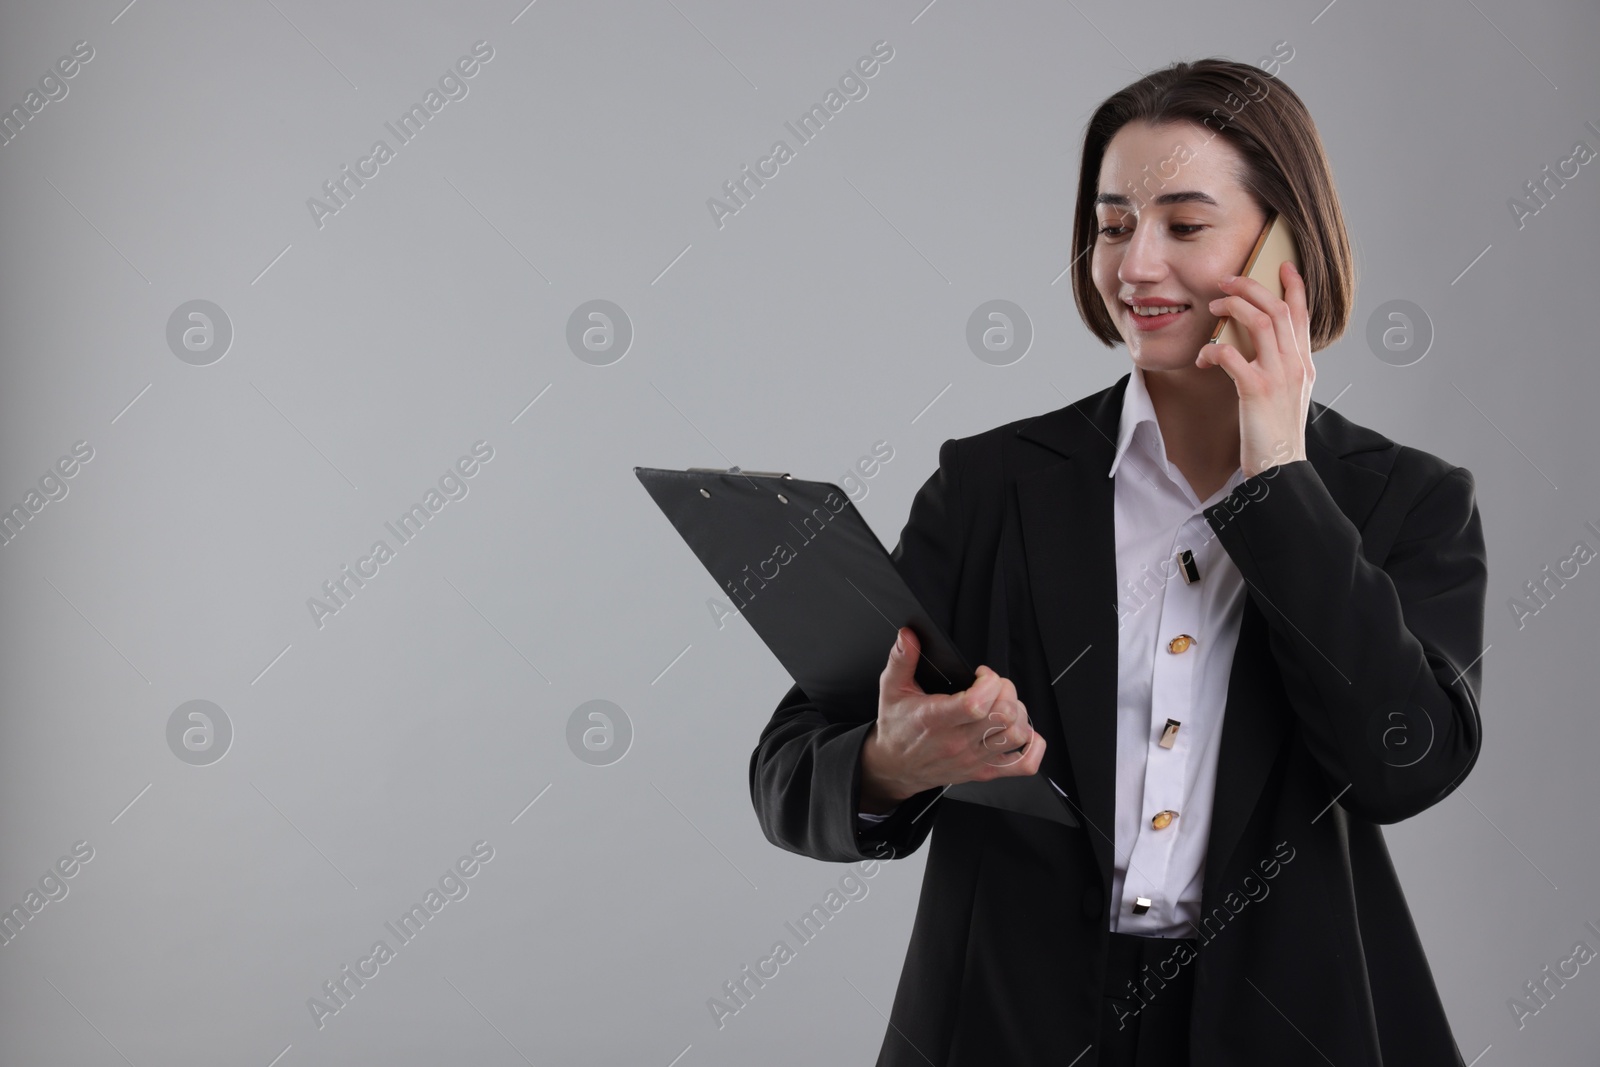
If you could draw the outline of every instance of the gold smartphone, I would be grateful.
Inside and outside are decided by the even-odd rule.
[[[1262,231],[1240,274],[1251,278],[1263,285],[1269,293],[1280,299],[1284,299],[1284,289],[1280,276],[1281,264],[1286,261],[1293,263],[1297,271],[1301,268],[1297,247],[1289,228],[1280,215],[1274,214]],[[1237,325],[1232,317],[1224,316],[1219,318],[1209,343],[1227,343],[1237,348],[1247,361],[1255,360],[1256,352],[1247,330]]]

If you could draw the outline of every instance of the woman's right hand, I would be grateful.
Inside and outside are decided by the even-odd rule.
[[[1044,737],[1034,732],[1013,684],[986,666],[978,666],[974,683],[965,691],[951,695],[925,693],[913,677],[921,647],[911,628],[902,627],[881,677],[878,718],[861,750],[861,811],[878,814],[925,790],[964,782],[1036,774],[1046,746]]]

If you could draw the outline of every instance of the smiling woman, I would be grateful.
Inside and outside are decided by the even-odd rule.
[[[1302,101],[1288,86],[1255,68],[1219,61],[1200,61],[1129,86],[1101,106],[1086,130],[1073,232],[1073,290],[1078,309],[1091,333],[1109,347],[1124,340],[1118,297],[1137,288],[1130,283],[1107,292],[1108,272],[1114,274],[1117,257],[1101,254],[1108,247],[1123,244],[1138,218],[1169,231],[1173,240],[1190,240],[1210,229],[1214,238],[1200,243],[1210,259],[1186,258],[1187,273],[1213,278],[1237,271],[1268,213],[1282,214],[1303,252],[1312,351],[1319,351],[1342,335],[1352,311],[1356,281],[1353,257],[1332,174],[1320,138]],[[1219,288],[1197,281],[1193,292],[1177,294],[1207,299],[1223,295]],[[1216,248],[1219,229],[1228,240],[1225,249]],[[1209,335],[1193,324],[1184,333]],[[1242,195],[1230,197],[1217,190],[1232,188]]]
[[[1487,562],[1473,476],[1465,468],[1388,438],[1311,399],[1315,354],[1345,332],[1355,296],[1351,248],[1322,141],[1300,96],[1251,65],[1209,58],[1159,69],[1103,101],[1086,125],[1072,247],[1074,299],[1090,332],[1105,345],[1125,344],[1131,365],[1119,382],[1064,407],[944,443],[891,558],[930,618],[977,667],[977,680],[959,695],[925,693],[914,681],[921,644],[908,626],[886,656],[875,719],[842,723],[795,686],[780,702],[751,759],[751,797],[769,841],[827,862],[910,854],[931,837],[921,899],[878,1067],[1067,1063],[1093,1055],[1098,1066],[1319,1062],[1458,1067],[1462,1061],[1380,829],[1444,800],[1478,760]],[[1078,829],[945,795],[952,783],[1044,774],[1081,818]],[[1243,271],[1271,219],[1299,252],[1306,276],[1282,262],[1277,293]],[[1243,909],[1233,891],[1255,860],[1288,841],[1296,858],[1265,897]],[[1414,727],[1430,740],[1421,755],[1398,762],[1386,738]],[[1253,352],[1210,339],[1225,316]],[[1138,592],[1143,611],[1118,610],[1122,591]],[[1175,954],[1193,965],[1161,970]]]
[[[1124,89],[1098,108],[1086,131],[1074,232],[1073,295],[1090,331],[1108,346],[1123,341],[1157,412],[1168,456],[1205,500],[1238,469],[1250,477],[1282,460],[1286,442],[1289,462],[1303,458],[1303,426],[1315,371],[1309,356],[1342,335],[1352,311],[1355,281],[1352,255],[1330,167],[1308,110],[1290,88],[1260,71],[1227,61],[1202,61],[1173,68]],[[1276,217],[1296,237],[1307,269],[1305,279],[1286,267],[1283,299],[1236,277],[1268,221]],[[1252,337],[1265,325],[1276,343],[1248,359],[1230,344],[1206,347],[1220,315],[1233,315]]]

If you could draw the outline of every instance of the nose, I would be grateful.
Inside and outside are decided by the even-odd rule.
[[[1158,226],[1136,226],[1124,247],[1124,253],[1118,272],[1119,279],[1128,284],[1158,281],[1166,275],[1167,269]]]

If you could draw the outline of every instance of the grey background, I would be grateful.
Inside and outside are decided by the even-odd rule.
[[[0,501],[10,508],[79,439],[95,456],[0,555],[0,902],[11,906],[80,839],[95,855],[0,954],[0,1059],[9,1064],[866,1063],[875,1055],[904,954],[925,855],[891,864],[720,1031],[705,1004],[846,873],[768,845],[749,807],[746,759],[789,680],[742,620],[713,622],[713,585],[634,479],[631,466],[739,465],[837,479],[879,439],[895,449],[858,504],[890,546],[943,440],[1056,407],[1116,381],[1128,358],[1087,338],[1064,277],[1083,121],[1101,99],[1153,67],[1216,53],[1252,63],[1290,42],[1281,77],[1309,102],[1333,161],[1361,272],[1352,330],[1318,358],[1317,400],[1475,473],[1490,557],[1483,758],[1456,795],[1386,833],[1466,1060],[1486,1065],[1593,1062],[1600,977],[1590,965],[1519,1032],[1506,1001],[1600,923],[1600,862],[1593,829],[1600,576],[1589,566],[1522,628],[1506,603],[1600,523],[1593,330],[1600,164],[1591,163],[1519,230],[1506,201],[1600,126],[1593,4],[1483,0],[1406,4],[816,3],[785,7],[696,0],[315,4],[311,2],[5,4],[0,19],[0,106],[10,109],[80,39],[95,55],[0,154]],[[880,39],[895,49],[868,89],[719,230],[705,205]],[[319,1031],[306,1004],[479,839],[496,850],[468,887]],[[320,230],[305,204],[480,39],[495,50],[469,86]],[[321,630],[305,604],[480,439],[495,458]],[[981,362],[964,340],[968,314],[989,299],[1014,300],[1032,319],[1033,348],[1010,367]],[[567,318],[592,298],[619,304],[636,332],[624,359],[594,367],[566,347]],[[1436,332],[1426,359],[1396,368],[1366,345],[1366,322],[1390,299],[1422,307]],[[224,359],[194,367],[167,347],[168,316],[196,298],[223,308],[235,335]],[[568,749],[568,716],[590,699],[622,707],[634,733],[624,759],[594,767]],[[224,759],[195,767],[168,748],[168,719],[188,700],[214,701],[234,730]]]

